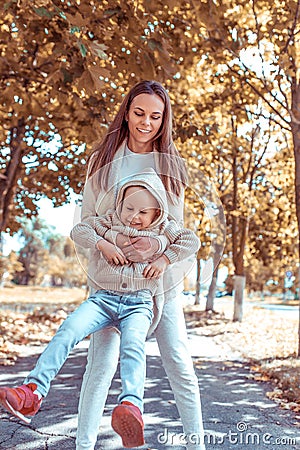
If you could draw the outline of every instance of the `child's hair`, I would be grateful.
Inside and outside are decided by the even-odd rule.
[[[126,186],[122,193],[122,198],[120,199],[120,203],[124,201],[125,195],[128,189],[132,187],[139,187],[137,188],[142,189],[149,192],[150,193],[148,189],[144,186],[143,185],[139,185],[133,184],[135,185],[130,185]]]
[[[155,196],[148,190],[146,186],[142,185],[141,185],[133,184],[135,185],[130,185],[126,186],[122,193],[122,197],[119,200],[119,202],[120,206],[123,202],[125,198],[126,193],[128,189],[133,187],[137,187],[142,190],[146,191],[156,199],[154,200],[157,200]],[[160,208],[158,207],[157,209],[159,210]]]

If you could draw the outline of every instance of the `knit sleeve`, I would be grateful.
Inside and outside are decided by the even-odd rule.
[[[95,231],[99,236],[104,237],[105,233],[110,229],[112,228],[112,219],[114,212],[110,209],[105,216],[94,216],[88,217],[85,221],[85,223],[89,224]]]
[[[174,194],[172,198],[167,196],[169,215],[169,220],[174,220],[181,225],[183,225],[184,198],[184,191],[183,188],[178,198]],[[164,234],[162,234],[155,237],[156,240],[158,241],[159,247],[156,254],[165,254],[165,251],[170,244],[168,237]]]
[[[71,231],[70,236],[73,241],[78,245],[84,248],[95,248],[96,244],[101,238],[89,224],[85,222],[81,222],[77,224],[76,224]]]
[[[165,230],[164,235],[169,239],[170,243],[169,247],[165,250],[164,255],[169,259],[170,263],[183,260],[188,257],[194,254],[198,251],[200,245],[200,241],[196,234],[190,230],[186,228],[179,228],[175,221],[171,221],[168,225]]]
[[[82,204],[81,215],[81,221],[85,221],[86,218],[97,215],[96,214],[95,206],[98,195],[98,194],[94,189],[91,178],[90,178],[86,180],[86,181],[83,192]]]
[[[102,238],[104,238],[105,233],[111,228],[112,224],[112,212],[108,212],[108,214],[104,216],[92,216],[88,217],[83,221],[75,225],[71,231],[70,236],[73,241],[77,244],[85,248],[95,248],[97,242]]]

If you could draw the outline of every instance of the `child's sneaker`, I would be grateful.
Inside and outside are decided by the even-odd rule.
[[[42,401],[34,392],[37,388],[37,385],[33,383],[28,383],[30,384],[22,385],[16,388],[10,388],[4,387],[0,388],[0,402],[4,407],[8,411],[21,420],[28,424],[31,422],[31,418],[25,416],[33,416],[37,413],[40,408]]]
[[[141,412],[138,407],[129,402],[125,401],[116,407],[115,407],[112,413],[112,428],[120,435],[122,439],[122,443],[125,448],[139,447],[145,444],[143,429],[144,431],[144,425]]]

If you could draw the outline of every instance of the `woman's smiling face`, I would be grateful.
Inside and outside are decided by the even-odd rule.
[[[164,104],[161,98],[155,94],[152,95],[148,94],[140,94],[134,98],[130,106],[127,117],[129,133],[128,142],[128,146],[131,151],[138,153],[146,153],[152,151],[152,143],[160,128],[163,120]]]

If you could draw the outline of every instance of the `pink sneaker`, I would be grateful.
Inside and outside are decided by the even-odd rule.
[[[31,422],[31,418],[25,416],[33,416],[37,413],[40,408],[42,401],[34,392],[37,388],[37,385],[33,383],[28,383],[30,384],[20,386],[16,388],[10,388],[4,387],[0,388],[0,402],[4,408],[16,417],[28,424]]]
[[[145,444],[144,435],[144,425],[141,412],[138,407],[129,402],[125,401],[116,407],[115,407],[112,413],[112,427],[116,433],[120,435],[122,439],[122,443],[125,448],[139,447]]]

